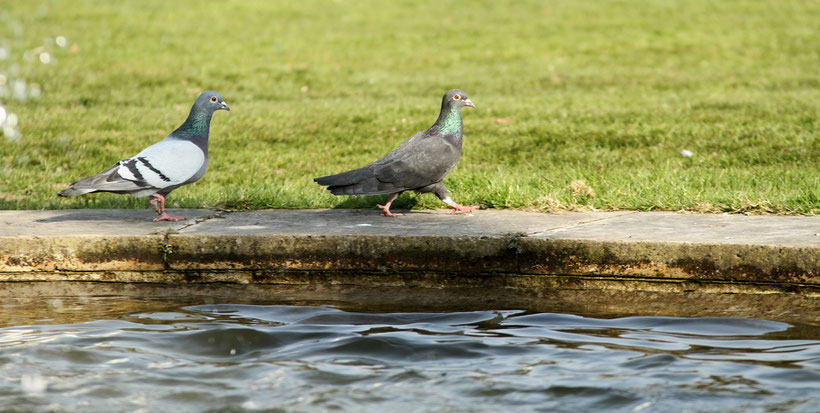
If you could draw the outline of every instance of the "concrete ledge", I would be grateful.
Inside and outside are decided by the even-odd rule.
[[[584,296],[588,302],[600,302],[589,294],[625,299],[622,293],[640,293],[643,299],[654,294],[696,294],[799,295],[802,308],[820,305],[820,217],[697,215],[666,213],[608,212],[571,213],[558,215],[513,211],[478,211],[474,216],[450,215],[444,211],[414,211],[401,218],[385,218],[374,210],[285,210],[233,213],[203,210],[172,211],[190,219],[175,223],[151,223],[151,210],[69,210],[65,211],[0,211],[0,285],[0,295],[11,297],[22,293],[20,288],[9,285],[46,282],[151,283],[169,286],[219,284],[297,287],[324,285],[375,288],[418,288],[454,291],[479,288],[463,294],[481,296],[481,288],[513,304],[515,297],[534,308],[537,297]]]

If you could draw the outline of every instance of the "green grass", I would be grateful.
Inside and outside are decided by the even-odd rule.
[[[799,214],[820,213],[820,3],[813,1],[578,1],[362,1],[31,1],[6,2],[0,11],[0,44],[9,44],[22,76],[43,86],[42,97],[24,102],[0,99],[20,116],[22,135],[18,142],[0,138],[0,209],[77,208],[147,208],[146,199],[106,194],[60,199],[55,193],[72,181],[97,172],[163,138],[181,123],[200,89],[218,90],[233,110],[216,114],[212,124],[209,171],[201,181],[176,191],[168,198],[172,207],[244,209],[279,208],[373,207],[386,197],[335,198],[312,182],[312,177],[339,172],[372,162],[436,119],[442,94],[449,88],[463,88],[479,108],[464,110],[465,146],[460,163],[445,181],[456,202],[494,208],[680,210]],[[49,47],[57,63],[46,65],[16,58],[59,34],[68,37],[68,48]],[[400,208],[443,208],[433,195],[404,194],[395,205]],[[569,188],[575,180],[583,180],[595,194]],[[680,156],[682,148],[695,152],[691,159]],[[12,63],[0,60],[0,74]]]

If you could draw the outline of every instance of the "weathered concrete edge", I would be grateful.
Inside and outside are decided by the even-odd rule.
[[[687,289],[724,291],[729,284],[734,292],[799,292],[815,296],[820,289],[820,248],[732,244],[691,244],[685,243],[602,241],[532,238],[520,233],[502,237],[399,236],[360,235],[313,236],[307,235],[206,235],[166,233],[146,236],[20,237],[3,239],[0,248],[0,281],[27,281],[48,280],[120,282],[283,282],[283,274],[311,274],[317,280],[323,280],[322,274],[379,274],[377,278],[350,282],[389,283],[395,277],[438,275],[462,282],[500,283],[519,276],[584,280],[576,285],[582,288],[607,288],[654,291],[660,286],[669,291],[680,290],[681,285],[691,284]],[[570,288],[571,282],[551,283],[545,281],[543,288]]]
[[[820,289],[817,285],[748,282],[743,283],[730,281],[669,278],[653,278],[622,276],[565,275],[545,274],[449,274],[429,272],[407,272],[294,270],[282,271],[260,270],[233,270],[102,271],[42,272],[14,273],[0,271],[0,284],[73,282],[148,285],[166,285],[172,288],[209,284],[257,285],[286,286],[323,285],[436,289],[453,288],[513,289],[521,292],[551,290],[603,291],[674,293],[753,294],[799,294],[807,298],[820,298]]]

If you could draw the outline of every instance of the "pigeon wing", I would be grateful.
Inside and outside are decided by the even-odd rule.
[[[147,185],[159,189],[183,184],[201,169],[205,161],[205,155],[197,145],[189,141],[174,139],[166,139],[145,149],[135,156],[121,162],[117,173],[126,180]]]
[[[441,181],[454,167],[460,157],[460,150],[438,135],[426,131],[413,136],[392,152],[374,164],[374,170],[376,179],[381,182],[390,183],[403,190],[419,188]]]
[[[372,164],[356,169],[338,174],[313,179],[318,183],[327,186],[334,195],[374,195],[394,193],[423,187],[441,181],[455,165],[460,155],[460,149],[453,146],[439,134],[432,133],[428,130],[413,135],[391,152]]]
[[[121,161],[104,171],[71,184],[68,188],[60,192],[59,196],[71,196],[97,192],[129,193],[139,196],[144,196],[168,187],[181,185],[198,172],[205,162],[205,155],[195,144],[188,141],[167,139],[147,148],[135,156]]]

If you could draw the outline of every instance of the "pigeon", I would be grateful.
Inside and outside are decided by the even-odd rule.
[[[461,108],[467,106],[475,108],[473,103],[462,90],[456,89],[447,92],[443,97],[439,117],[431,127],[410,137],[394,150],[370,165],[338,174],[315,178],[314,181],[330,190],[335,195],[373,195],[390,194],[386,204],[378,206],[387,217],[395,217],[403,215],[389,212],[392,203],[402,192],[410,190],[420,193],[433,193],[445,203],[453,208],[451,214],[457,212],[469,213],[480,206],[463,206],[454,202],[442,181],[455,166],[461,154],[463,139],[463,125],[461,115]]]
[[[144,149],[135,156],[120,161],[104,171],[73,183],[67,188],[57,194],[62,197],[73,196],[97,192],[107,192],[132,195],[137,197],[152,196],[150,203],[158,215],[153,221],[178,221],[186,218],[167,215],[165,211],[165,196],[178,187],[192,183],[200,179],[207,170],[209,128],[213,113],[217,110],[231,110],[218,92],[205,91],[196,99],[187,118],[183,124],[161,141]]]

